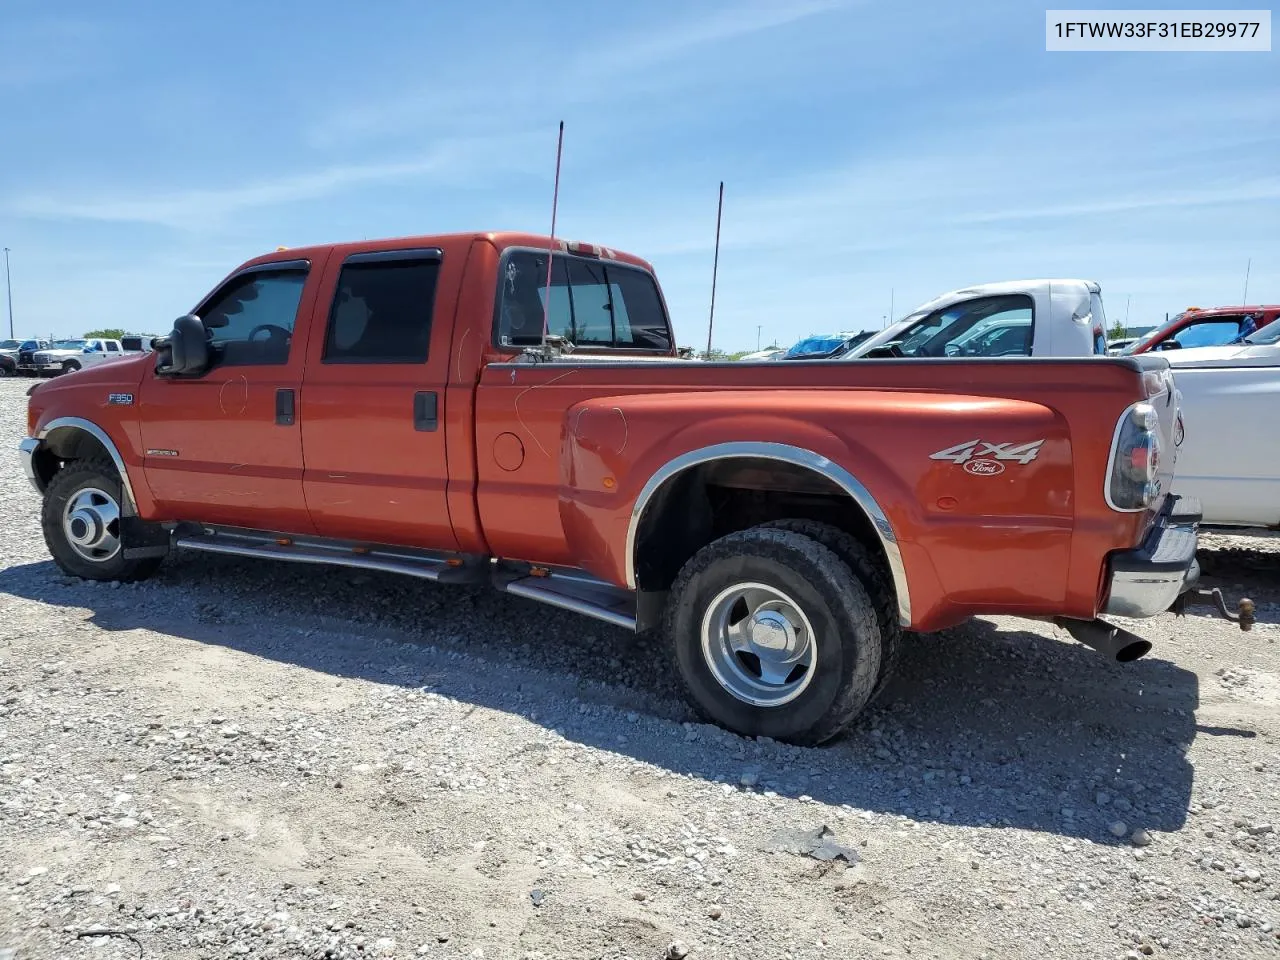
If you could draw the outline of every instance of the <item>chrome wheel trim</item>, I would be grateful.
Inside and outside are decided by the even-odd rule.
[[[115,498],[101,489],[94,487],[87,487],[79,490],[69,499],[63,513],[62,532],[69,545],[83,559],[96,563],[105,562],[115,557],[121,549],[120,528],[121,510]]]
[[[796,601],[776,587],[754,582],[743,582],[724,589],[708,605],[701,624],[701,645],[705,662],[720,686],[736,699],[754,706],[774,708],[787,704],[802,694],[814,676],[818,650],[817,639],[809,619]]]

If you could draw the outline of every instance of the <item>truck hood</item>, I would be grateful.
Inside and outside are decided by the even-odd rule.
[[[45,396],[63,390],[81,390],[85,388],[118,387],[137,387],[145,373],[148,354],[135,355],[131,354],[108,362],[88,365],[71,376],[62,376],[41,380],[32,386],[29,396],[41,395]]]
[[[1180,349],[1160,351],[1160,355],[1166,358],[1172,367],[1180,367],[1233,359],[1245,353],[1248,347],[1243,344]]]

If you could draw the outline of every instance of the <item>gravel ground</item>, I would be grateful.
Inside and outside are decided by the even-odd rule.
[[[1257,599],[1259,626],[1250,634],[1207,616],[1161,617],[1139,626],[1157,647],[1137,664],[1112,665],[1048,625],[1002,617],[911,640],[885,700],[837,745],[811,750],[743,739],[691,721],[652,648],[611,628],[514,598],[381,576],[197,555],[175,555],[147,585],[96,587],[62,577],[48,558],[36,523],[38,504],[12,452],[24,429],[24,382],[0,381],[0,535],[0,958],[451,957],[521,958],[806,957],[1276,957],[1280,922],[1280,647],[1280,539],[1206,535],[1204,562],[1229,592]],[[817,854],[804,853],[824,824],[830,835]]]

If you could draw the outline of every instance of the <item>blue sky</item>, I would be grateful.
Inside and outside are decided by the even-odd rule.
[[[727,349],[790,342],[809,332],[881,326],[892,302],[898,316],[932,296],[969,283],[1032,276],[1077,276],[1100,280],[1111,316],[1146,324],[1191,304],[1238,303],[1251,257],[1250,301],[1280,301],[1280,54],[1051,54],[1044,51],[1044,7],[1023,2],[909,3],[806,0],[611,3],[281,0],[198,4],[3,1],[0,20],[0,244],[11,247],[16,332],[78,334],[99,325],[160,332],[238,262],[280,245],[475,229],[548,230],[557,121],[567,121],[558,234],[631,250],[656,264],[682,344],[705,344],[718,181],[727,181],[714,340]]]

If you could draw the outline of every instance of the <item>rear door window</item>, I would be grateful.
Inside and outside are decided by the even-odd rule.
[[[547,334],[561,337],[580,348],[668,352],[671,347],[669,324],[654,277],[642,269],[604,260],[562,256],[552,258],[548,292],[548,254],[514,250],[506,255],[502,269],[496,321],[497,343],[505,347],[531,346],[540,343],[545,322]]]
[[[342,267],[329,317],[322,363],[389,363],[420,364],[427,360],[431,334],[434,300],[441,260],[439,251],[359,254],[348,259]]]

